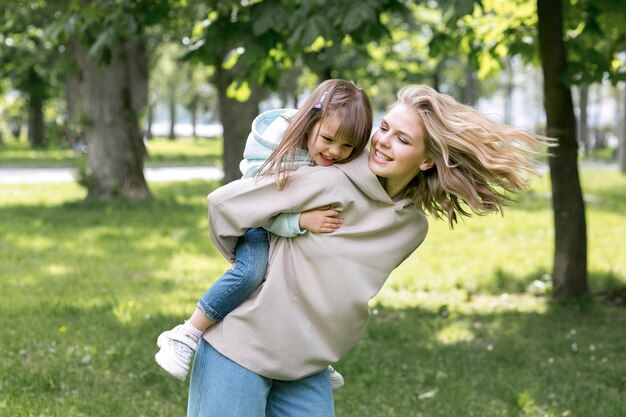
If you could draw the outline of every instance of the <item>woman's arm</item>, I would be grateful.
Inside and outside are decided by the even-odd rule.
[[[289,212],[302,212],[319,207],[329,205],[338,210],[342,210],[345,204],[343,200],[350,193],[344,192],[344,187],[351,186],[350,182],[342,171],[333,167],[303,167],[292,173],[287,184],[283,190],[279,190],[271,178],[263,179],[250,178],[239,180],[218,188],[208,196],[208,210],[211,239],[225,258],[232,262],[234,261],[234,250],[238,239],[248,227],[262,227],[272,218],[280,213]]]

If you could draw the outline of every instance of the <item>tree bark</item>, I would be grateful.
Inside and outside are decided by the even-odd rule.
[[[617,162],[621,171],[626,174],[626,83],[622,83],[622,95],[621,93],[622,109],[620,113],[621,124],[620,122],[621,130],[618,134],[619,139],[619,143],[617,147]],[[619,89],[618,91],[618,97],[620,97]],[[618,104],[617,109],[621,108]]]
[[[190,113],[191,122],[192,130],[192,137],[195,138],[197,137],[197,125],[199,101],[199,97],[195,94],[193,98],[191,101],[188,106],[188,109]]]
[[[153,135],[152,134],[152,129],[154,114],[154,104],[150,103],[148,105],[146,119],[146,131],[145,135],[148,140],[152,139]]]
[[[251,83],[251,88],[252,92],[250,98],[245,102],[240,102],[234,99],[227,97],[227,89],[233,79],[228,72],[218,67],[216,74],[217,83],[220,120],[223,127],[223,164],[224,176],[223,183],[226,184],[240,178],[241,174],[239,167],[247,137],[250,131],[252,121],[258,115],[261,96],[261,92],[260,88],[257,84]]]
[[[42,148],[46,146],[44,134],[44,101],[43,97],[36,93],[31,93],[28,99],[28,139],[31,145],[36,148]]]
[[[511,59],[506,59],[506,76],[504,104],[504,123],[508,124],[512,123],[513,93],[515,85],[515,76],[513,67],[513,63]]]
[[[76,155],[80,154],[79,144],[80,140],[80,132],[82,128],[80,124],[81,113],[82,113],[80,101],[80,80],[73,74],[67,76],[65,80],[65,95],[67,111],[66,118],[66,137],[69,145],[74,151]]]
[[[582,144],[586,154],[590,153],[591,147],[589,133],[588,109],[589,95],[589,85],[584,84],[579,86],[579,111],[580,109],[579,124],[580,128],[579,135],[580,143]]]
[[[554,156],[549,159],[555,232],[555,247],[553,271],[554,298],[561,299],[579,297],[588,294],[587,269],[587,239],[585,209],[580,183],[577,163],[578,149],[576,138],[576,124],[570,87],[564,84],[562,80],[566,65],[566,51],[563,39],[562,6],[560,0],[537,0],[539,44],[544,80],[544,96],[547,121],[547,135],[558,139],[558,147],[553,149]]]
[[[464,87],[462,91],[462,99],[463,103],[472,106],[476,104],[477,100],[477,84],[475,72],[468,61],[465,73],[466,73],[466,82]]]
[[[176,138],[175,131],[176,120],[177,116],[176,111],[176,102],[173,97],[173,94],[170,94],[170,97],[168,105],[169,109],[170,127],[168,137],[171,141],[172,140]]]
[[[87,48],[78,41],[73,44],[74,53],[82,75],[81,89],[86,123],[85,136],[87,144],[90,175],[86,182],[88,190],[87,199],[107,200],[117,196],[133,199],[147,199],[150,194],[143,172],[144,159],[146,152],[139,123],[139,113],[147,105],[147,53],[142,39],[121,43],[113,52],[110,62],[99,64],[97,57],[87,57]]]

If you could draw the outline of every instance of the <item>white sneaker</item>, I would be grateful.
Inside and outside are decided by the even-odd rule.
[[[329,365],[328,370],[329,368],[332,389],[335,390],[340,388],[344,386],[345,382],[343,376],[338,372],[331,366]]]
[[[160,334],[157,340],[157,345],[160,349],[155,356],[156,362],[166,371],[173,376],[182,381],[186,379],[189,369],[190,362],[199,340],[185,330],[181,324],[171,329]]]

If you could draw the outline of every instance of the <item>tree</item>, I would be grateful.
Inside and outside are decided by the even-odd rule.
[[[51,21],[50,16],[52,12],[46,2],[39,0],[35,0],[27,3],[21,2],[9,2],[3,6],[3,17],[0,21],[0,66],[5,76],[9,77],[12,87],[23,95],[27,112],[28,134],[29,142],[35,147],[46,147],[44,111],[46,100],[56,94],[56,52],[53,44],[46,39],[43,29]]]
[[[258,114],[258,104],[265,96],[268,89],[276,90],[282,73],[290,69],[299,58],[321,78],[336,76],[334,71],[339,59],[346,51],[345,46],[350,45],[352,51],[364,51],[363,45],[387,35],[388,31],[380,16],[387,11],[402,12],[406,10],[399,0],[348,2],[337,2],[333,0],[318,0],[314,2],[298,0],[264,0],[255,2],[216,1],[208,2],[207,17],[200,22],[194,30],[194,45],[187,58],[215,68],[213,81],[218,93],[220,117],[224,130],[224,159],[225,183],[240,177],[238,166],[252,119]],[[354,66],[358,60],[350,60]],[[206,7],[206,1],[199,7]]]
[[[148,29],[168,19],[171,10],[178,2],[161,0],[148,2],[138,1],[115,1],[101,0],[88,2],[74,0],[58,12],[60,18],[51,31],[52,36],[65,41],[70,50],[80,72],[80,91],[85,136],[88,150],[89,176],[85,182],[88,189],[87,197],[106,200],[118,196],[134,199],[147,199],[150,194],[143,172],[144,158],[146,154],[140,122],[141,116],[147,105],[148,79]]]
[[[496,57],[520,55],[528,62],[535,62],[537,55],[537,43],[544,73],[544,96],[548,125],[548,134],[559,138],[559,147],[554,150],[555,156],[549,159],[553,191],[552,195],[555,224],[555,255],[553,268],[554,298],[569,298],[584,295],[588,292],[586,255],[587,241],[584,203],[578,177],[576,131],[570,85],[590,84],[607,78],[614,83],[626,78],[626,69],[618,56],[626,46],[626,35],[623,29],[626,18],[626,9],[614,0],[580,0],[576,1],[538,0],[536,4],[520,0],[505,2],[486,0],[478,6],[482,11],[472,13],[476,24],[490,31],[484,35],[491,40],[482,50]],[[539,31],[539,42],[532,42]]]
[[[582,296],[588,293],[587,276],[587,242],[585,210],[577,167],[578,147],[576,139],[576,124],[570,87],[563,81],[567,68],[567,52],[563,37],[563,8],[560,0],[537,0],[539,46],[544,78],[544,96],[547,121],[547,134],[558,139],[558,145],[549,161],[550,166],[555,232],[555,247],[553,271],[554,294],[555,298],[569,298]]]
[[[619,117],[622,122],[618,124],[622,127],[618,133],[619,142],[618,147],[618,164],[622,172],[626,175],[626,83],[621,83],[625,85],[622,86],[621,101],[621,106],[620,106],[618,102],[618,109],[621,107],[621,115]],[[618,99],[620,96],[619,89],[617,93]]]

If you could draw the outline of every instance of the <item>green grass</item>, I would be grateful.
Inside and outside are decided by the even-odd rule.
[[[553,304],[546,298],[524,292],[530,282],[550,272],[552,244],[551,217],[545,177],[501,217],[492,216],[469,219],[450,232],[445,222],[432,222],[426,242],[398,269],[372,303],[372,320],[365,336],[335,367],[346,377],[346,386],[335,394],[337,417],[479,416],[622,417],[626,408],[626,308],[596,303]],[[163,373],[154,363],[155,339],[160,332],[179,322],[192,310],[198,297],[228,266],[210,242],[207,228],[205,195],[218,184],[201,181],[150,184],[156,198],[146,202],[115,201],[109,204],[83,201],[86,192],[76,184],[0,185],[0,416],[185,416],[187,386]],[[622,249],[626,228],[626,178],[615,171],[592,171],[582,173],[588,205],[590,283],[594,292],[626,285],[626,258]]]
[[[145,164],[149,166],[168,165],[221,165],[222,145],[222,138],[180,138],[173,140],[161,137],[156,137],[148,141],[148,156]],[[57,145],[52,145],[48,148],[42,149],[34,149],[25,141],[16,141],[8,138],[0,147],[0,166],[40,166],[44,167],[73,166],[77,164],[77,158],[73,150]]]

